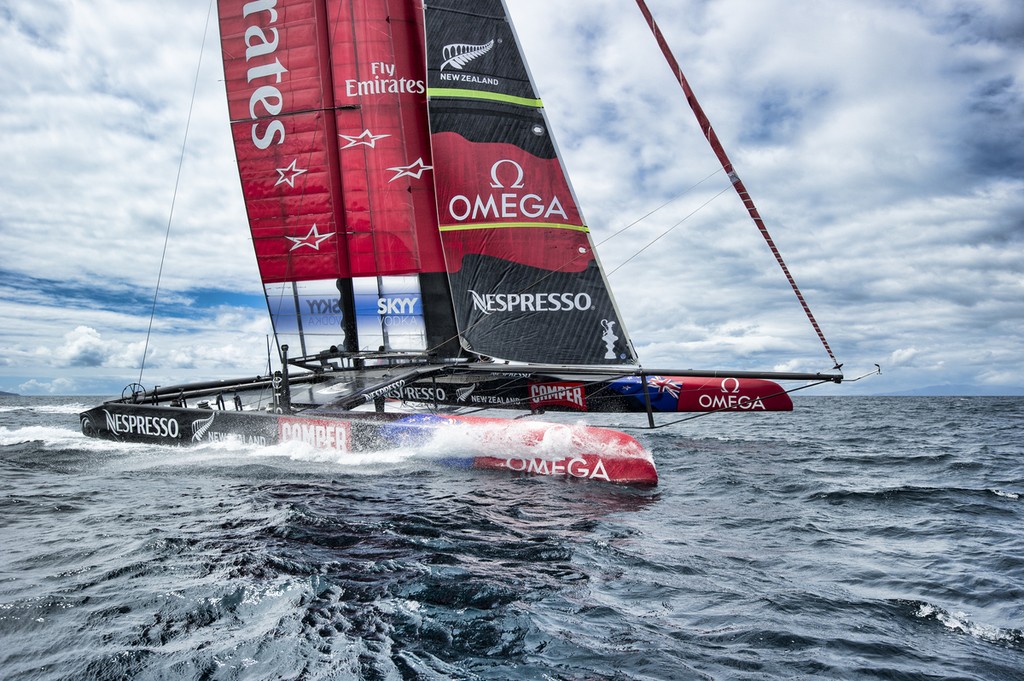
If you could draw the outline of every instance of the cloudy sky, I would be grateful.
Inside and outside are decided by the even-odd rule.
[[[1014,0],[647,0],[849,378],[882,364],[883,375],[830,390],[833,394],[887,393],[939,385],[968,386],[981,393],[1022,392],[1024,378],[1024,3]],[[119,394],[124,384],[138,380],[168,223],[171,228],[142,383],[149,385],[264,372],[268,326],[229,137],[216,25],[204,1],[0,0],[0,159],[0,390],[29,394]],[[632,0],[507,0],[553,129],[632,338],[646,366],[828,371],[830,362],[771,255],[719,167]],[[194,87],[195,99],[179,178],[179,164]]]

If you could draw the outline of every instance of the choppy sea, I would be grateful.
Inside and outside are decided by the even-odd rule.
[[[310,449],[259,448],[223,443],[191,449],[109,443],[81,437],[76,413],[95,403],[85,398],[0,398],[0,679],[38,679],[1024,679],[1024,398],[799,397],[794,413],[711,416],[638,436],[654,451],[662,483],[654,489],[446,468],[409,450],[350,460]],[[644,417],[609,415],[601,424],[640,425]]]

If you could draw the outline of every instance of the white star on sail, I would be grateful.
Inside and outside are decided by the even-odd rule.
[[[368,130],[364,130],[359,136],[351,136],[340,134],[338,135],[349,143],[340,149],[346,149],[361,145],[367,146],[374,149],[376,141],[391,136],[390,134],[374,135]]]
[[[288,183],[292,187],[294,188],[294,181],[297,176],[307,172],[307,169],[301,169],[297,167],[297,159],[294,159],[288,167],[284,168],[280,168],[276,169],[280,176],[275,185],[276,186],[284,182]]]
[[[388,182],[392,182],[402,177],[411,177],[416,179],[420,179],[424,171],[428,170],[432,170],[432,166],[425,165],[421,157],[408,166],[392,167],[387,169],[397,174]]]
[[[335,235],[332,233],[320,234],[316,223],[315,222],[305,237],[285,237],[295,243],[289,250],[293,251],[303,246],[307,246],[318,251],[322,242]]]

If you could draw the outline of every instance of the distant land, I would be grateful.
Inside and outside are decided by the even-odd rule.
[[[876,396],[1024,396],[1024,387],[1018,386],[1004,386],[998,387],[957,384],[931,386],[898,392],[880,393]]]
[[[16,393],[12,393],[3,391],[0,391],[0,396],[20,396]]]

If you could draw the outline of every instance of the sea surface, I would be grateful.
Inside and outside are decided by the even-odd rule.
[[[450,468],[412,450],[349,459],[317,450],[222,443],[190,449],[104,442],[80,436],[77,412],[95,403],[85,398],[11,398],[0,398],[0,680],[44,679],[1024,679],[1024,398],[799,397],[794,413],[714,415],[638,436],[654,451],[662,481],[655,490]],[[603,414],[591,420],[606,425],[641,425],[644,416]]]

